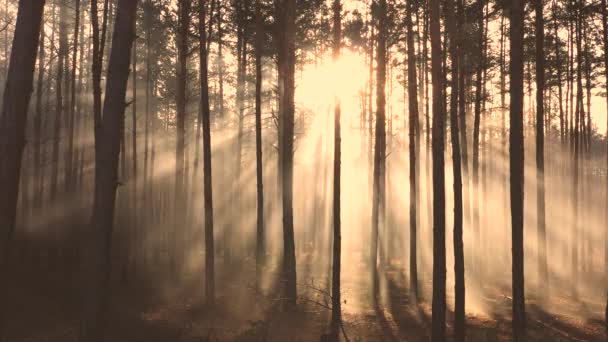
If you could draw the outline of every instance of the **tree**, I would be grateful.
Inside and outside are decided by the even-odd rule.
[[[462,165],[458,117],[460,85],[458,79],[461,67],[459,57],[460,57],[458,41],[456,34],[456,20],[454,16],[454,7],[453,0],[446,0],[447,27],[449,34],[449,47],[451,59],[451,85],[450,108],[450,121],[453,171],[454,215],[453,241],[454,247],[455,301],[455,340],[463,342],[465,339],[465,272],[464,255],[463,234],[463,203],[462,174],[461,163]]]
[[[0,191],[0,273],[7,280],[8,266],[12,239],[15,229],[22,157],[26,142],[25,135],[29,102],[32,92],[35,64],[41,31],[41,24],[45,0],[19,0],[17,18],[6,82],[3,95],[2,110],[0,114],[0,188],[4,190]],[[6,282],[4,280],[0,286],[0,342],[4,340],[4,319],[7,295]]]
[[[544,35],[543,0],[534,0],[535,13],[536,45],[536,155],[537,177],[537,215],[538,245],[538,263],[539,279],[541,286],[548,286],[548,277],[546,248],[545,209],[545,187],[544,164],[544,125],[545,117],[544,108],[545,72]]]
[[[65,67],[65,62],[68,52],[67,22],[63,19],[68,16],[67,11],[67,4],[64,3],[60,5],[59,42],[59,50],[57,56],[56,87],[55,114],[52,155],[52,166],[51,183],[50,196],[51,200],[55,200],[58,192],[59,152],[61,140],[61,124],[64,107],[63,94]]]
[[[407,4],[406,24],[407,28],[407,61],[408,65],[407,69],[408,73],[407,79],[408,99],[409,127],[409,160],[410,168],[409,172],[410,198],[409,218],[410,222],[410,283],[411,297],[415,302],[418,298],[417,254],[417,204],[418,198],[417,154],[419,142],[419,118],[418,103],[416,65],[414,38],[412,19],[413,4],[410,0]]]
[[[188,65],[189,45],[188,41],[190,24],[191,6],[191,0],[178,0],[178,25],[176,37],[177,55],[177,70],[176,74],[177,78],[176,101],[176,127],[177,131],[176,152],[175,195],[175,208],[182,208],[184,203],[184,187],[186,175],[185,169],[186,165],[186,119],[187,113],[186,109],[187,101]],[[177,257],[178,249],[177,242],[178,240],[177,231],[171,234],[172,243],[170,255],[172,272],[174,276],[177,274]],[[182,223],[178,214],[175,218],[176,227],[179,227]]]
[[[80,0],[75,0],[75,19],[73,40],[72,63],[72,67],[69,81],[70,83],[70,99],[68,111],[68,140],[65,158],[66,162],[65,169],[65,188],[68,192],[74,190],[75,181],[74,176],[74,134],[75,126],[76,104],[76,74],[79,43],[78,45],[80,26]]]
[[[201,116],[203,127],[203,156],[204,188],[205,230],[205,278],[206,282],[205,291],[205,297],[207,305],[214,305],[215,295],[215,269],[213,211],[212,176],[211,141],[210,111],[209,98],[208,69],[208,53],[207,48],[208,34],[206,31],[206,12],[207,0],[199,0],[199,34],[200,38],[199,47],[199,53],[201,92],[200,96]]]
[[[99,127],[99,139],[95,143],[100,145],[97,149],[99,154],[95,168],[95,185],[91,222],[86,235],[84,254],[85,259],[84,276],[83,310],[81,318],[80,342],[104,341],[104,321],[107,304],[110,267],[110,255],[118,177],[118,162],[126,105],[126,91],[129,75],[131,50],[135,36],[135,23],[137,8],[137,1],[129,0],[118,0],[117,12],[108,67],[108,71],[102,120]]]
[[[440,29],[440,0],[429,0],[431,48],[431,72],[433,89],[432,94],[433,127],[432,144],[433,168],[433,276],[432,315],[432,342],[445,341],[446,289],[446,259],[445,236],[445,180],[444,157],[444,136],[445,110],[442,105],[443,101],[442,97],[443,91],[441,34]]]
[[[340,98],[336,96],[335,99],[334,122],[334,170],[333,180],[334,184],[333,195],[333,256],[332,279],[332,306],[331,335],[333,339],[337,341],[341,324],[341,284],[340,280],[341,272],[341,198],[340,196],[341,186],[341,107]],[[340,0],[333,0],[333,37],[334,41],[333,52],[333,58],[335,62],[339,61],[342,31],[341,16],[342,5]]]
[[[255,39],[255,67],[256,71],[255,86],[255,125],[256,147],[256,192],[257,196],[256,227],[256,285],[258,292],[260,289],[261,277],[261,273],[264,262],[265,252],[264,204],[263,170],[262,137],[262,85],[263,81],[262,66],[262,56],[264,40],[264,34],[263,19],[261,10],[261,0],[256,0],[255,9],[255,22],[256,26]]]
[[[371,242],[370,265],[372,269],[372,299],[375,305],[378,303],[379,288],[379,278],[377,265],[378,261],[378,234],[379,228],[384,211],[384,203],[385,199],[384,184],[385,175],[384,166],[386,155],[386,96],[385,92],[386,82],[386,50],[388,30],[387,27],[387,0],[380,0],[377,9],[378,30],[377,37],[377,43],[376,62],[377,66],[376,99],[376,129],[374,161],[373,168],[372,230]]]
[[[510,9],[510,80],[511,84],[510,91],[510,126],[509,141],[510,163],[510,192],[512,231],[512,282],[513,300],[512,304],[513,316],[513,338],[515,342],[526,341],[526,325],[524,279],[524,236],[523,227],[524,223],[523,216],[524,194],[524,146],[523,123],[523,68],[524,6],[523,0],[513,0]]]
[[[281,145],[280,152],[282,208],[283,214],[283,291],[286,309],[293,309],[296,305],[297,295],[296,280],[297,282],[295,251],[293,212],[293,168],[294,146],[294,124],[295,104],[294,100],[295,90],[295,64],[296,60],[295,49],[295,27],[296,5],[295,0],[276,0],[278,51],[279,85],[279,97],[282,122]]]

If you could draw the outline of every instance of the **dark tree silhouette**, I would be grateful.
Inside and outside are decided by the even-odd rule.
[[[458,114],[459,102],[459,85],[458,78],[460,66],[456,25],[456,20],[454,16],[454,7],[453,0],[446,0],[447,27],[449,34],[449,47],[451,59],[451,85],[450,108],[450,122],[453,172],[454,212],[454,227],[453,233],[455,288],[455,321],[454,328],[456,341],[465,341],[465,271],[463,237],[463,203],[461,157],[461,152]]]
[[[262,137],[262,85],[263,81],[262,66],[262,58],[264,39],[265,39],[264,32],[261,0],[256,0],[255,7],[255,22],[256,26],[255,39],[255,68],[256,72],[255,85],[255,110],[256,158],[256,193],[257,197],[256,226],[256,282],[257,290],[260,291],[261,273],[264,264],[265,250],[264,204],[263,170]]]
[[[537,208],[538,252],[538,265],[539,279],[541,286],[545,288],[542,292],[546,291],[546,286],[548,286],[548,272],[546,250],[545,206],[545,186],[544,163],[544,124],[545,120],[544,113],[545,70],[544,33],[543,0],[535,0],[534,5],[536,18],[535,22],[536,50],[536,156],[537,178]]]
[[[417,215],[418,194],[417,155],[419,140],[419,119],[416,68],[416,63],[413,27],[412,22],[413,3],[410,1],[407,5],[406,23],[407,29],[407,61],[408,65],[407,69],[408,73],[407,79],[408,99],[409,125],[409,161],[410,167],[409,174],[410,196],[410,206],[409,211],[410,219],[410,254],[409,258],[410,272],[410,283],[411,297],[415,302],[418,298],[417,251]]]
[[[208,305],[214,305],[215,299],[215,275],[214,232],[213,209],[212,174],[211,141],[210,109],[209,98],[208,69],[208,34],[206,28],[206,16],[207,0],[201,0],[199,3],[199,35],[200,39],[199,46],[200,80],[201,84],[200,95],[201,116],[203,128],[203,156],[204,190],[205,236],[205,300]]]
[[[510,161],[510,182],[512,237],[512,281],[513,301],[512,305],[513,315],[513,339],[517,342],[522,342],[526,340],[526,321],[524,283],[524,233],[523,229],[524,181],[524,146],[523,123],[523,70],[524,4],[522,0],[515,0],[511,2],[510,15],[510,92],[510,139],[509,143]]]
[[[96,163],[95,184],[91,222],[86,233],[85,247],[83,250],[85,259],[84,276],[83,309],[81,320],[80,341],[85,342],[104,341],[104,322],[107,305],[110,268],[110,255],[118,177],[118,162],[126,105],[125,97],[129,74],[131,50],[135,35],[135,21],[137,9],[137,0],[118,0],[117,13],[115,21],[111,53],[109,60],[103,114],[99,129],[99,139],[95,143],[101,145],[97,150],[100,154]]]
[[[373,188],[372,211],[372,231],[371,242],[370,265],[372,272],[371,276],[372,286],[371,291],[374,304],[378,303],[379,288],[378,261],[378,230],[383,218],[385,196],[384,189],[384,166],[386,155],[386,96],[385,92],[386,82],[386,42],[388,33],[387,26],[387,4],[386,0],[380,0],[377,9],[377,15],[378,25],[376,63],[377,67],[376,98],[376,126],[375,149],[373,169]]]
[[[297,281],[296,269],[293,212],[293,169],[294,147],[294,124],[295,104],[294,100],[295,90],[295,64],[296,60],[295,49],[295,27],[296,5],[295,0],[276,0],[278,51],[279,83],[279,97],[282,122],[281,126],[282,130],[281,136],[282,144],[280,151],[281,185],[283,220],[283,292],[285,299],[285,308],[290,309],[295,308],[297,297],[296,281]]]
[[[334,123],[334,148],[333,183],[333,251],[332,282],[332,314],[330,330],[330,334],[333,340],[338,341],[339,329],[342,323],[341,312],[341,284],[340,280],[341,274],[341,198],[340,196],[341,188],[341,109],[340,98],[335,96]],[[342,8],[340,0],[333,0],[333,57],[334,61],[339,61],[342,36],[341,12]]]
[[[440,25],[440,0],[429,0],[431,49],[431,69],[433,90],[432,91],[433,132],[432,137],[433,173],[433,283],[432,306],[432,342],[444,342],[446,338],[445,324],[446,316],[446,257],[445,234],[445,199],[444,136],[445,110],[443,106],[443,100],[442,51]]]
[[[45,0],[19,0],[17,18],[6,82],[3,95],[2,110],[0,114],[0,190],[0,223],[0,273],[4,280],[8,279],[8,259],[10,255],[11,243],[15,229],[22,157],[26,142],[25,138],[28,108],[33,88],[33,81],[35,64],[41,29],[41,24]],[[4,341],[4,329],[6,301],[8,295],[6,285],[8,281],[3,281],[0,287],[0,342]]]

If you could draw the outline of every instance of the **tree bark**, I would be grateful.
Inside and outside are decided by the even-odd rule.
[[[129,74],[131,50],[135,35],[135,23],[137,7],[137,1],[129,0],[119,0],[118,5],[108,69],[103,117],[99,127],[99,140],[95,142],[100,145],[98,159],[101,163],[96,163],[95,186],[91,223],[87,232],[84,253],[85,253],[83,310],[81,319],[80,342],[95,342],[104,340],[104,321],[107,307],[109,278],[111,262],[110,256],[118,176],[118,160],[126,106],[125,98]]]
[[[0,188],[4,190],[0,191],[0,271],[4,279],[8,279],[10,249],[15,229],[22,157],[26,142],[25,135],[29,102],[33,88],[34,70],[41,30],[44,0],[19,0],[17,18],[6,82],[3,95],[2,110],[0,117]],[[5,311],[8,286],[4,280],[0,286],[0,342],[4,341],[5,323]]]
[[[460,135],[459,132],[459,123],[458,119],[460,86],[458,79],[460,65],[459,62],[459,46],[457,38],[456,21],[454,14],[454,9],[453,0],[446,0],[446,12],[449,37],[449,46],[452,66],[451,75],[450,118],[453,172],[454,214],[454,229],[453,233],[454,257],[455,291],[455,320],[454,327],[455,341],[464,342],[466,334],[465,315],[465,271],[463,237],[463,203]]]
[[[54,201],[57,197],[59,177],[59,152],[62,132],[61,127],[62,116],[64,111],[63,92],[65,68],[64,62],[68,51],[67,24],[65,20],[67,16],[67,4],[60,4],[59,42],[59,50],[57,55],[56,92],[55,115],[53,141],[52,154],[52,158],[51,162],[52,166],[50,197],[51,201]]]
[[[443,91],[441,34],[440,29],[440,0],[430,0],[429,10],[430,14],[431,54],[433,94],[432,104],[433,116],[432,154],[433,158],[433,277],[432,314],[432,332],[431,341],[436,342],[446,341],[446,263],[445,228],[445,180],[444,157],[444,139],[445,111],[442,97]]]
[[[523,218],[524,190],[524,146],[523,123],[523,63],[524,13],[524,5],[522,0],[513,0],[510,12],[510,78],[511,82],[510,93],[510,139],[509,143],[510,161],[510,179],[512,234],[512,282],[513,300],[512,304],[513,316],[513,338],[515,342],[521,342],[526,340],[526,325],[524,279],[524,222]]]
[[[407,73],[408,104],[409,124],[409,167],[410,205],[409,209],[410,221],[410,254],[409,258],[410,272],[410,284],[411,298],[414,302],[418,300],[417,247],[417,224],[418,188],[419,190],[418,181],[417,155],[419,140],[415,138],[419,135],[419,117],[417,88],[416,61],[412,17],[413,5],[411,1],[407,5],[406,21],[407,31]]]
[[[340,281],[341,273],[341,181],[341,100],[337,95],[335,98],[334,121],[334,145],[333,206],[333,256],[332,279],[332,307],[331,330],[331,335],[336,342],[338,340],[339,330],[342,323],[341,312],[341,283]],[[340,57],[341,40],[342,32],[341,14],[342,6],[340,0],[334,0],[333,3],[333,56],[334,62],[338,62]]]
[[[382,184],[384,177],[384,166],[386,154],[386,130],[385,123],[386,115],[385,111],[386,103],[385,89],[386,81],[386,51],[387,29],[387,4],[386,0],[380,0],[377,10],[378,21],[378,25],[376,63],[377,67],[376,98],[376,128],[375,149],[373,171],[372,226],[370,265],[372,269],[372,286],[371,290],[373,303],[378,304],[379,289],[378,260],[378,233],[382,215],[384,211],[384,193]]]
[[[256,193],[257,197],[256,220],[256,287],[259,292],[261,288],[262,267],[263,269],[265,258],[265,237],[264,214],[264,202],[263,169],[262,110],[262,86],[263,82],[262,63],[262,58],[264,39],[264,18],[262,17],[261,0],[256,0],[256,9],[255,15],[256,19],[255,48],[255,67],[256,71],[255,96],[255,128],[256,150]]]
[[[295,49],[295,27],[296,5],[295,0],[277,0],[276,5],[278,24],[277,28],[278,40],[278,59],[280,79],[279,88],[280,109],[283,120],[282,128],[281,167],[281,188],[283,219],[283,287],[284,305],[287,310],[295,309],[297,297],[296,280],[297,282],[295,250],[293,214],[293,170],[294,148],[294,125],[295,105],[294,101],[295,89],[295,64],[296,60]]]
[[[201,90],[200,90],[203,132],[203,162],[205,225],[205,298],[207,305],[211,306],[215,304],[215,259],[213,215],[212,169],[211,148],[211,137],[210,114],[209,97],[208,74],[208,55],[207,46],[208,34],[206,31],[206,14],[207,0],[200,1],[199,8],[199,14],[200,18],[199,27],[199,34],[200,38],[199,49],[199,54]]]
[[[543,0],[534,0],[536,39],[536,161],[537,173],[536,177],[537,185],[537,223],[538,245],[538,271],[540,286],[545,288],[549,285],[546,249],[545,207],[545,186],[544,163],[544,104],[545,76],[544,29],[543,4]]]

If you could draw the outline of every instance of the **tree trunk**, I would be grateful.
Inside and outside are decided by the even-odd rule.
[[[544,105],[545,75],[544,31],[543,4],[542,0],[534,0],[535,15],[536,43],[536,146],[537,188],[537,223],[538,245],[538,271],[540,286],[545,288],[545,292],[548,285],[548,272],[546,250],[545,208],[545,186],[544,163]]]
[[[280,79],[279,88],[280,109],[283,120],[282,128],[281,167],[281,183],[283,222],[283,295],[285,299],[284,304],[287,309],[294,309],[296,305],[297,295],[296,280],[297,282],[293,216],[293,170],[294,148],[294,125],[295,105],[294,101],[295,89],[295,64],[296,60],[295,49],[295,27],[296,5],[295,0],[278,0],[277,5],[278,33],[278,59]]]
[[[67,24],[64,18],[68,17],[67,10],[67,4],[60,4],[59,44],[59,49],[57,57],[56,90],[56,101],[52,155],[51,165],[52,164],[51,184],[50,195],[51,201],[53,201],[57,198],[59,171],[59,154],[61,135],[61,126],[62,116],[64,108],[63,97],[64,75],[65,71],[64,62],[68,51]]]
[[[137,8],[137,1],[129,0],[119,0],[114,30],[114,34],[108,68],[103,119],[100,123],[99,139],[95,144],[100,144],[98,160],[102,162],[96,164],[95,185],[91,223],[86,234],[86,238],[84,278],[85,283],[84,288],[83,308],[80,335],[80,341],[85,342],[104,341],[104,323],[107,305],[110,268],[110,256],[117,186],[118,186],[118,160],[126,106],[125,99],[129,73],[131,50],[135,35],[135,23]]]
[[[465,272],[463,238],[463,205],[461,153],[458,115],[459,107],[459,95],[460,91],[458,78],[460,65],[459,62],[459,47],[457,38],[456,21],[454,14],[454,7],[453,0],[446,0],[447,27],[449,34],[449,46],[452,66],[451,73],[450,119],[453,173],[454,215],[454,227],[453,235],[455,287],[455,320],[454,327],[455,341],[464,342],[466,333],[465,316]]]
[[[4,190],[0,192],[0,271],[4,279],[8,279],[10,249],[15,228],[22,156],[26,141],[25,136],[29,101],[32,93],[36,54],[41,33],[41,24],[45,0],[19,0],[17,18],[5,88],[3,96],[2,109],[0,117],[0,188]],[[0,342],[4,340],[4,319],[8,286],[4,280],[0,286]]]
[[[431,40],[432,90],[433,129],[432,144],[433,166],[433,276],[432,315],[432,342],[444,342],[446,338],[446,264],[445,229],[445,180],[444,157],[444,140],[445,110],[442,105],[443,101],[442,97],[443,91],[441,34],[440,29],[440,0],[430,0],[429,10],[430,14],[430,32]]]
[[[210,110],[209,101],[208,70],[208,56],[207,45],[208,35],[205,24],[207,0],[199,2],[199,14],[200,18],[199,27],[200,42],[199,47],[200,78],[201,84],[200,104],[202,113],[203,135],[203,162],[205,226],[205,300],[208,306],[214,305],[215,301],[215,268],[213,212],[212,174],[211,141]]]
[[[378,233],[380,224],[382,223],[380,219],[384,210],[384,195],[382,183],[384,177],[383,166],[385,161],[386,147],[385,109],[386,105],[385,89],[386,79],[386,50],[387,28],[387,4],[386,0],[380,0],[377,10],[378,20],[377,49],[376,58],[377,56],[376,109],[376,127],[375,148],[373,172],[372,225],[370,263],[372,270],[371,278],[372,282],[372,299],[374,304],[378,303],[379,290],[378,259]]]
[[[333,181],[334,185],[333,194],[333,256],[332,279],[332,307],[331,330],[331,335],[336,342],[338,339],[339,333],[339,329],[342,323],[341,312],[341,284],[340,280],[341,272],[341,198],[340,196],[341,186],[341,107],[340,98],[336,95],[335,99],[334,122],[334,170]],[[342,30],[341,15],[342,6],[340,0],[333,0],[333,37],[334,41],[333,54],[334,63],[339,61],[340,53]]]
[[[410,283],[411,299],[415,302],[418,298],[417,250],[417,217],[418,193],[419,185],[418,187],[417,148],[419,142],[416,138],[419,134],[419,116],[417,87],[416,62],[412,16],[413,6],[412,2],[408,2],[406,15],[407,35],[407,78],[409,125],[409,167],[410,205],[409,209],[410,221],[410,254],[409,258],[410,272]]]
[[[34,174],[34,204],[35,208],[40,208],[42,203],[42,167],[41,156],[42,134],[42,97],[44,81],[45,61],[45,47],[44,40],[45,34],[43,29],[41,32],[39,47],[39,53],[38,72],[36,90],[36,98],[34,124]]]
[[[175,196],[175,208],[183,208],[185,204],[184,192],[186,157],[186,145],[185,141],[186,133],[186,101],[186,97],[188,77],[188,61],[189,47],[188,40],[190,23],[191,1],[187,0],[179,0],[178,5],[179,20],[176,39],[177,51],[177,80],[176,103],[176,124],[177,136],[176,147]],[[179,248],[178,244],[181,239],[181,229],[171,233],[170,261],[171,263],[170,267],[174,277],[177,276],[177,256]],[[174,220],[176,227],[180,227],[184,223],[181,218],[181,215],[174,213]]]
[[[255,128],[256,150],[256,192],[257,196],[256,225],[256,287],[259,292],[261,288],[262,267],[264,266],[265,252],[264,200],[263,176],[262,119],[262,86],[263,82],[262,63],[263,44],[265,39],[264,32],[264,18],[262,17],[261,0],[256,0],[256,10],[255,57],[256,78],[255,89]]]
[[[513,0],[510,12],[510,81],[510,140],[509,144],[510,160],[510,178],[512,237],[512,278],[513,300],[512,304],[513,316],[513,338],[515,342],[522,342],[526,340],[526,325],[524,279],[524,234],[523,230],[524,222],[523,218],[524,190],[524,146],[523,123],[523,64],[524,12],[524,5],[522,0]]]
[[[68,143],[66,151],[65,180],[65,187],[68,192],[73,191],[75,186],[75,178],[73,174],[74,150],[74,136],[75,126],[76,104],[76,74],[78,55],[78,43],[80,28],[80,0],[75,0],[75,21],[73,43],[72,62],[72,66],[70,78],[70,100],[68,112]]]

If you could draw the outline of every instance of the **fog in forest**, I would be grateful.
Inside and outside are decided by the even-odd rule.
[[[0,8],[0,78],[4,95],[0,134],[12,137],[11,119],[24,116],[25,143],[15,179],[3,167],[0,182],[8,194],[0,202],[0,222],[3,226],[0,341],[466,341],[481,341],[605,341],[607,336],[608,218],[605,57],[607,4],[592,0],[559,1],[429,0],[404,1],[182,0],[104,0],[46,0],[34,56],[32,76],[18,77],[17,25],[36,22],[34,0],[7,0]],[[514,265],[516,209],[512,209],[514,155],[509,147],[523,150],[523,264]],[[513,77],[519,77],[523,145],[514,145],[511,115]],[[20,113],[8,90],[12,76],[32,82],[33,95]],[[522,75],[514,76],[511,28],[522,9]],[[543,90],[539,92],[537,35],[538,5],[544,21]],[[518,325],[517,290],[512,286],[519,274],[524,284],[525,327]],[[0,146],[0,163],[10,164],[16,144],[7,138]],[[11,219],[10,189],[18,189],[14,223]],[[445,281],[434,260],[434,255],[445,257]],[[444,170],[444,190],[437,194],[438,169]],[[464,256],[464,283],[460,283],[458,254]],[[443,229],[433,220],[440,211],[446,215]],[[445,313],[437,299],[444,283]],[[293,220],[293,248],[289,238],[289,220]],[[290,268],[290,254],[295,255],[295,269]],[[457,235],[460,216],[462,237]]]

